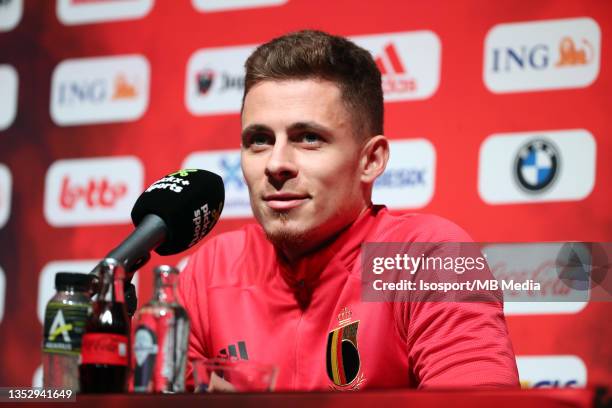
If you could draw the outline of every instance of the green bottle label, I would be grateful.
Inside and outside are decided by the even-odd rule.
[[[45,313],[43,351],[49,353],[57,353],[73,355],[79,355],[81,349],[82,337],[85,331],[85,326],[89,311],[89,305],[85,304],[67,305],[60,302],[52,302],[47,305]]]

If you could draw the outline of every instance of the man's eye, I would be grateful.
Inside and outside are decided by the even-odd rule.
[[[251,136],[250,140],[251,144],[260,146],[263,145],[268,144],[270,140],[270,136],[263,134],[255,134]]]
[[[314,133],[305,133],[300,136],[305,143],[312,144],[319,142],[321,140],[320,136]]]

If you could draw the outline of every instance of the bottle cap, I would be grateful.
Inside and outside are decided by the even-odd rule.
[[[55,276],[55,286],[56,290],[65,290],[70,287],[74,287],[77,291],[88,291],[94,277],[93,275],[85,273],[65,272],[58,272]]]
[[[160,265],[154,268],[154,274],[159,276],[160,275],[167,275],[171,274],[178,275],[180,271],[176,268],[172,266],[166,265]]]

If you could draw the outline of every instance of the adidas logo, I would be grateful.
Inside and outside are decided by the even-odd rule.
[[[222,358],[235,359],[248,360],[248,355],[245,341],[239,341],[235,344],[229,344],[226,348],[219,350],[218,357]]]
[[[383,52],[375,58],[375,62],[382,75],[382,83],[384,94],[397,93],[404,93],[415,92],[417,89],[417,83],[415,78],[408,73],[401,60],[393,43],[389,43],[383,48]]]

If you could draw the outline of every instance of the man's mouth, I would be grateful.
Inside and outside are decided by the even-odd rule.
[[[263,198],[269,208],[276,211],[286,211],[292,209],[301,205],[311,198],[308,194],[284,193],[274,193],[272,194],[266,194]]]

